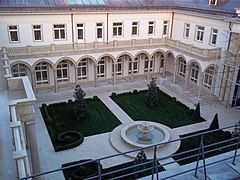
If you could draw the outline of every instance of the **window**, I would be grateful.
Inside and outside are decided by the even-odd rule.
[[[57,82],[63,82],[68,81],[68,62],[65,60],[61,61],[57,66]]]
[[[123,61],[121,57],[120,57],[117,62],[116,73],[116,75],[122,75],[122,69]]]
[[[98,77],[105,77],[105,58],[103,57],[98,63]]]
[[[164,55],[162,53],[160,56],[160,68],[163,68],[164,66]]]
[[[118,36],[122,36],[123,34],[123,23],[119,22],[120,23],[113,23],[113,36],[116,36],[114,37]]]
[[[148,31],[148,35],[153,35],[154,34],[155,22],[154,21],[150,21],[149,24]]]
[[[144,64],[144,72],[148,72],[148,64],[149,60],[148,57],[145,57]],[[153,70],[153,56],[150,60],[150,64],[149,71],[152,72]]]
[[[87,59],[83,59],[83,61],[82,59],[78,65],[78,72],[77,70],[78,74],[78,80],[88,79],[87,78]]]
[[[185,77],[186,69],[186,61],[182,58],[180,58],[179,63],[179,75],[183,77]]]
[[[132,22],[132,33],[133,37],[135,34],[137,37],[138,33],[138,22]]]
[[[32,26],[33,28],[33,40],[36,41],[42,41],[42,26],[40,25],[34,25]]]
[[[35,68],[36,80],[36,84],[39,85],[48,84],[48,67],[46,62],[41,62],[37,64]]]
[[[209,90],[211,88],[212,84],[214,69],[214,67],[211,67],[207,69],[204,76],[204,82],[203,83],[204,87],[208,88]]]
[[[10,42],[19,42],[19,37],[18,26],[14,26],[16,25],[12,26],[8,26],[8,27],[9,34]]]
[[[66,39],[66,28],[64,24],[57,24],[59,25],[54,25],[54,40],[62,40]]]
[[[138,73],[138,58],[137,56],[133,62],[133,72],[134,74]],[[132,70],[132,60],[129,60],[129,74],[131,74]]]
[[[217,40],[218,30],[216,29],[211,29],[211,33],[210,44],[212,45],[216,45]]]
[[[169,21],[164,21],[163,24],[163,35],[166,36],[168,35],[168,25]]]
[[[198,42],[203,42],[204,32],[204,27],[202,26],[197,26],[196,29],[196,33],[195,40],[200,41]]]
[[[184,29],[184,36],[185,38],[189,38],[190,30],[190,24],[186,23],[185,22]]]
[[[195,63],[193,63],[191,69],[191,78],[190,76],[191,81],[196,82],[197,84],[199,70],[199,66]]]
[[[77,34],[78,40],[83,40],[84,38],[84,24],[77,24]]]
[[[102,39],[103,37],[103,23],[96,23],[96,26],[97,30],[96,28],[97,35],[97,39]]]
[[[23,64],[17,64],[13,66],[12,69],[12,73],[13,77],[15,77],[26,76],[27,74],[26,66]]]

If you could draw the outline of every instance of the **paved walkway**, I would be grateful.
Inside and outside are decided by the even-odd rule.
[[[98,96],[100,99],[108,108],[118,119],[119,120],[123,123],[121,124],[127,124],[133,122],[133,121],[119,106],[110,98],[108,94],[102,94]]]

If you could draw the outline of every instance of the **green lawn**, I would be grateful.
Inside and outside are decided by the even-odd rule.
[[[156,122],[161,123],[171,128],[174,128],[200,122],[196,120],[191,118],[190,112],[189,108],[184,105],[181,103],[176,101],[172,98],[166,94],[159,90],[158,93],[158,102],[156,107],[152,108],[146,106],[145,101],[145,97],[146,91],[141,91],[137,93],[129,93],[112,96],[111,97],[133,120],[147,120]],[[204,119],[199,120],[204,122]]]
[[[74,106],[75,108],[75,103],[61,103],[48,105],[47,108],[49,114],[53,119],[54,123],[49,124],[49,123],[45,123],[47,124],[47,128],[51,137],[53,144],[57,136],[58,135],[63,132],[68,131],[77,131],[84,135],[84,137],[108,132],[112,131],[114,128],[121,124],[120,122],[113,114],[99,99],[95,100],[91,99],[87,99],[87,108],[88,112],[87,117],[82,120],[78,121],[75,117]],[[41,109],[43,117],[45,121],[46,122],[46,118],[44,114],[42,109]],[[53,131],[57,133],[53,133],[55,135],[52,135],[52,130]]]
[[[208,135],[204,135],[204,145],[209,145],[218,142],[226,140],[230,138],[231,137],[227,137],[222,130],[219,130],[219,131],[207,134]],[[181,145],[177,152],[175,153],[178,153],[193,149],[198,148],[199,146],[200,140],[200,136],[196,136],[196,137],[186,139],[181,141]],[[205,155],[206,158],[209,157],[213,156],[226,152],[233,150],[236,148],[236,144],[235,146],[227,147],[228,148],[223,148],[220,150],[213,151],[206,154]],[[189,156],[198,154],[198,150],[193,152],[182,154],[183,155],[174,156],[173,159],[177,160],[185,157],[189,157]],[[226,146],[224,145],[229,145],[230,143],[234,143],[234,141],[230,141],[232,142],[226,142],[220,145],[216,145],[204,149],[205,151],[206,152],[212,149],[217,149],[215,148]],[[181,165],[197,161],[197,157],[194,157],[184,160],[177,162]],[[180,137],[183,137],[200,133],[205,131],[199,131],[197,132],[196,132],[182,136]]]

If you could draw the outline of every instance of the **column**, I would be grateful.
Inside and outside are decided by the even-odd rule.
[[[148,67],[147,76],[147,80],[149,80],[150,76],[150,59],[148,59]]]
[[[133,71],[134,63],[132,59],[131,64],[131,77],[130,82],[133,82]]]
[[[36,94],[36,83],[35,74],[36,73],[32,72],[31,73],[32,87],[35,94]]]
[[[113,64],[113,85],[117,84],[116,83],[116,68],[117,64]]]
[[[187,91],[188,89],[189,73],[189,69],[187,67],[185,75],[185,82],[184,91]]]
[[[201,73],[200,78],[198,92],[198,97],[201,97],[202,85],[203,83],[204,73]]]
[[[94,65],[95,66],[94,70],[95,80],[95,87],[97,87],[98,75],[97,70],[98,66]]]
[[[58,88],[57,77],[57,71],[58,70],[54,69],[54,92],[58,93],[56,92],[58,92]]]
[[[75,85],[79,84],[78,83],[78,68],[75,68]]]
[[[173,82],[171,83],[176,84],[176,80],[177,68],[177,63],[174,63],[174,67],[173,78]]]
[[[37,143],[35,128],[35,123],[36,125],[35,118],[34,120],[27,122],[26,123],[26,135],[28,143],[27,142],[30,152],[31,158],[31,162],[32,166],[33,174],[37,174],[40,173],[40,166],[38,150]],[[38,178],[34,178],[36,179],[40,179],[40,177]]]
[[[162,77],[165,78],[166,74],[166,66],[165,55],[163,61],[164,61],[163,64],[163,70]],[[174,67],[175,69],[175,66]]]

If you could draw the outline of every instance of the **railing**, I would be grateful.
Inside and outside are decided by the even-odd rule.
[[[146,48],[161,47],[165,46],[176,50],[197,58],[204,60],[213,60],[220,59],[221,53],[221,48],[211,49],[204,49],[200,48],[178,41],[166,38],[150,38],[148,39],[137,39],[118,41],[117,40],[106,42],[97,42],[83,43],[61,44],[57,45],[55,44],[39,46],[12,47],[7,47],[6,49],[8,56],[12,59],[16,58],[18,59],[24,56],[21,58],[26,58],[25,56],[30,57],[34,57],[34,55],[43,56],[47,54],[57,53],[72,52],[82,52],[82,53],[90,51],[96,52],[107,51],[111,51],[122,50],[122,48],[129,49],[135,49],[141,47]]]
[[[234,137],[218,142],[207,145],[204,145],[204,137],[210,133],[216,133],[217,131],[224,130],[235,127],[236,126],[231,126],[220,129],[210,130],[192,135],[185,136],[171,141],[158,144],[150,146],[146,148],[141,148],[134,150],[105,157],[93,160],[90,160],[86,162],[79,163],[72,165],[68,165],[64,167],[26,177],[20,179],[22,180],[26,180],[31,178],[38,177],[46,175],[79,166],[94,162],[98,164],[98,174],[93,177],[86,178],[88,179],[96,179],[100,180],[104,177],[123,171],[131,169],[136,168],[136,171],[131,172],[111,179],[121,179],[126,177],[130,175],[134,175],[137,173],[144,172],[150,169],[152,172],[150,176],[152,176],[152,180],[156,175],[156,179],[161,179],[159,171],[158,173],[158,168],[191,158],[197,157],[197,160],[193,168],[178,172],[172,175],[162,178],[167,179],[175,177],[182,174],[194,171],[197,178],[198,169],[203,168],[204,170],[204,176],[207,180],[207,167],[214,164],[227,160],[232,159],[232,164],[235,165],[236,157],[240,156],[237,152],[239,147],[240,140],[240,136]],[[153,159],[150,161],[144,162],[109,172],[105,173],[102,171],[101,164],[104,160],[110,160],[110,159],[130,154],[134,152],[144,151],[151,148],[153,151]],[[200,137],[200,142],[197,148],[173,154],[174,155],[158,158],[156,152],[158,147],[171,143],[188,139],[195,137]],[[232,148],[233,153],[232,157],[228,155],[226,158],[215,160],[207,164],[206,159],[206,155],[215,151],[220,150],[226,149],[227,148]],[[198,151],[198,153],[192,155],[188,155],[179,159],[175,160],[171,162],[164,163],[160,165],[156,162],[181,155],[184,155]],[[145,165],[151,163],[151,167],[146,167],[139,169],[138,167]],[[202,165],[200,165],[200,161],[203,161]]]

